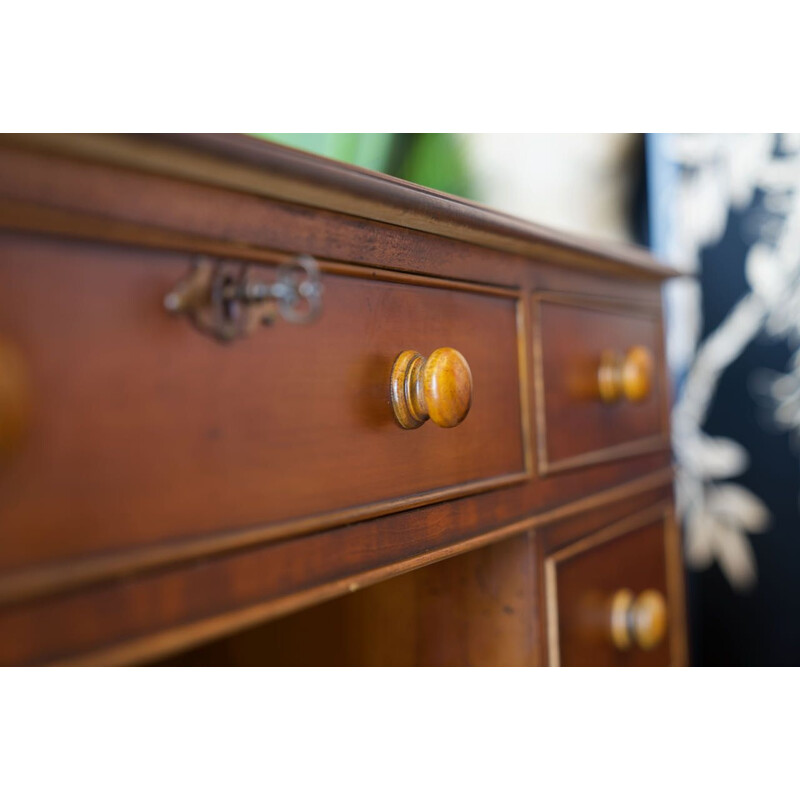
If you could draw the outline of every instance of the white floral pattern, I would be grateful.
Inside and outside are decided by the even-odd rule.
[[[670,181],[656,181],[656,192],[650,199],[657,212],[668,216],[654,232],[654,250],[672,263],[686,266],[688,275],[698,270],[701,249],[722,239],[730,209],[746,209],[758,198],[754,227],[747,232],[745,270],[749,288],[715,329],[700,342],[701,299],[696,279],[679,279],[667,290],[668,354],[673,372],[683,385],[672,414],[673,444],[676,460],[676,498],[686,537],[686,556],[690,566],[699,570],[717,562],[733,587],[744,591],[757,581],[757,568],[749,536],[768,531],[771,516],[763,501],[735,480],[747,469],[750,460],[745,449],[734,440],[706,435],[703,426],[723,373],[761,332],[786,339],[796,350],[784,374],[762,372],[751,377],[754,395],[766,402],[777,428],[791,432],[800,443],[800,138],[796,135],[682,135],[652,136],[650,142],[662,164],[672,170]]]

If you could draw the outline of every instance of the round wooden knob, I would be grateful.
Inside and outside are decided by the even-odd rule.
[[[427,358],[414,351],[404,351],[396,359],[392,369],[391,382],[391,401],[396,420],[403,428],[410,429],[417,428],[430,418],[436,425],[446,428],[455,427],[464,420],[470,409],[472,398],[472,378],[470,369],[465,357],[455,349],[444,347],[436,350]]]
[[[16,348],[4,341],[0,340],[0,457],[4,456],[16,449],[26,430],[30,410],[27,372],[23,358]]]
[[[621,589],[613,596],[611,604],[611,639],[619,650],[627,650],[634,644],[645,650],[649,650],[657,646],[665,637],[667,626],[667,607],[665,597],[657,590],[647,590],[636,596],[628,589]]]
[[[598,373],[598,389],[602,402],[613,403],[624,397],[633,402],[639,402],[647,398],[651,392],[654,367],[654,360],[648,348],[641,346],[637,346],[630,349],[624,358],[614,351],[608,350],[603,352]]]

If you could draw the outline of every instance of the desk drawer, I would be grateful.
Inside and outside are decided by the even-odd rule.
[[[164,310],[164,296],[189,273],[195,258],[185,254],[5,234],[0,237],[0,337],[20,352],[30,377],[31,413],[28,435],[17,451],[6,455],[0,473],[0,569],[240,529],[258,531],[255,541],[313,530],[522,480],[528,472],[521,397],[518,297],[512,292],[334,264],[322,264],[323,311],[314,323],[294,325],[282,320],[224,345]],[[426,356],[444,346],[459,350],[471,367],[473,401],[468,416],[455,428],[441,428],[430,421],[414,430],[400,428],[393,416],[389,380],[396,356],[410,349]],[[266,264],[263,275],[274,278],[274,270]]]
[[[673,582],[681,566],[671,561],[678,551],[671,537],[675,535],[674,522],[667,508],[657,508],[632,516],[551,553],[545,562],[545,574],[550,660],[553,665],[576,666],[623,666],[668,665],[683,660],[680,626],[682,617],[681,588]]]
[[[657,306],[629,307],[611,300],[558,294],[544,294],[534,299],[534,348],[537,389],[538,469],[542,475],[668,447],[668,431],[662,334],[660,311]]]

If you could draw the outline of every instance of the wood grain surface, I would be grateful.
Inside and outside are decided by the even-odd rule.
[[[667,398],[660,309],[654,306],[622,304],[574,294],[544,294],[534,299],[534,353],[537,387],[537,422],[539,467],[542,472],[551,472],[583,466],[594,461],[626,456],[668,446]],[[602,402],[598,386],[598,372],[603,352],[610,349],[624,355],[637,346],[655,354],[656,365],[649,393],[636,403],[624,398],[612,403]]]
[[[537,571],[529,534],[524,533],[374,585],[292,615],[172,657],[160,663],[165,666],[215,665],[224,666],[535,666],[543,662],[536,617]]]
[[[292,530],[288,521],[371,505],[370,515],[403,506],[396,501],[437,490],[434,500],[525,478],[527,442],[522,417],[516,299],[467,291],[325,274],[324,311],[317,323],[295,326],[281,322],[225,347],[163,311],[162,297],[190,270],[189,257],[140,250],[0,235],[0,316],[3,334],[18,346],[31,377],[34,417],[25,449],[6,463],[0,490],[0,527],[7,533],[0,554],[0,570],[227,529],[286,523],[276,534]],[[391,365],[399,352],[409,347],[429,352],[445,343],[468,355],[475,383],[475,401],[469,417],[455,430],[430,426],[404,431],[394,422],[389,393]],[[30,308],[38,308],[36,324],[31,325]]]
[[[9,146],[93,161],[159,175],[165,175],[348,214],[373,221],[386,222],[459,240],[482,244],[500,251],[512,252],[580,268],[625,273],[658,280],[678,274],[640,248],[570,236],[428,188],[282,146],[270,145],[247,136],[210,134],[125,136],[81,135],[4,135]]]
[[[670,501],[663,501],[628,515],[620,514],[605,521],[593,520],[591,532],[560,546],[553,546],[553,536],[558,536],[559,523],[540,531],[543,553],[543,599],[546,610],[549,660],[552,665],[579,666],[652,666],[683,665],[686,660],[684,593],[681,567],[676,561],[680,551]],[[621,651],[613,641],[611,625],[612,600],[620,589],[628,590],[635,596],[652,590],[668,598],[667,635],[650,649],[635,646]],[[577,519],[566,522],[567,527],[581,522]]]
[[[20,354],[29,383],[25,434],[0,463],[0,663],[137,663],[168,655],[344,595],[348,629],[363,632],[341,654],[344,661],[409,663],[544,663],[547,643],[540,569],[551,550],[662,497],[671,480],[659,282],[671,272],[637,250],[593,246],[421,188],[241,137],[2,137],[0,149],[0,339]],[[276,265],[300,252],[315,257],[323,270],[323,315],[311,326],[278,323],[224,347],[163,310],[163,298],[200,256],[253,264],[270,280]],[[403,349],[429,354],[446,346],[465,356],[473,378],[472,407],[461,425],[403,430],[394,422],[389,393],[390,366]],[[655,392],[644,403],[611,407],[577,403],[562,380],[604,343],[612,347],[647,346],[655,355]],[[677,601],[680,562],[674,546],[665,565],[670,610]],[[390,612],[415,639],[381,640],[378,630]],[[541,302],[543,296],[578,296],[583,306]],[[676,653],[683,635],[673,625],[669,647]],[[362,609],[362,596],[376,602],[374,619]]]

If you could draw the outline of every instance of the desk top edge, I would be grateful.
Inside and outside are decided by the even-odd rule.
[[[655,259],[648,251],[638,246],[605,242],[556,231],[460,198],[389,176],[241,134],[2,134],[0,145],[32,149],[236,190],[385,223],[591,271],[615,272],[646,280],[663,280],[683,274]]]

